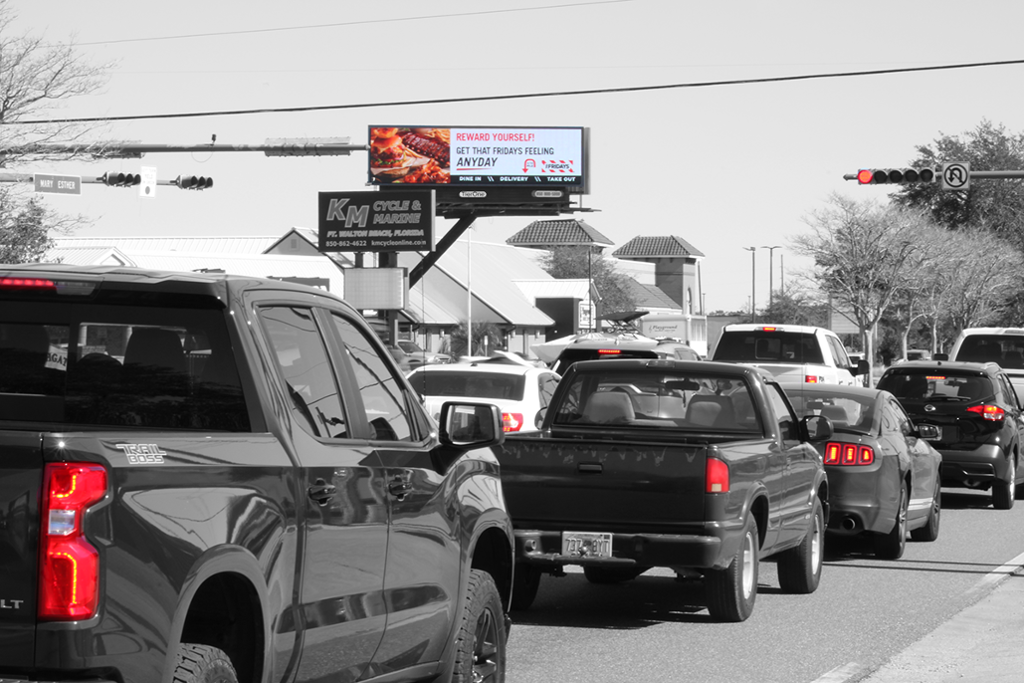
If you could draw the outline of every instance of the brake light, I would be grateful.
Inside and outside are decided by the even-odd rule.
[[[986,405],[980,405],[968,407],[966,410],[969,412],[980,415],[986,420],[993,421],[1003,421],[1005,416],[1005,411],[1000,407],[996,405],[984,404]]]
[[[806,375],[805,378],[805,383],[822,383],[824,380],[824,378],[819,376],[813,375]]]
[[[617,355],[621,354],[621,349],[599,349],[598,352],[599,355]]]
[[[503,432],[516,432],[520,431],[523,425],[523,415],[520,413],[507,413],[502,413]]]
[[[852,444],[844,444],[833,442],[828,442],[825,447],[823,462],[826,465],[863,466],[874,464],[874,453],[872,448],[868,446]]]
[[[0,287],[13,288],[56,288],[55,282],[47,279],[29,278],[20,278],[4,277],[0,279]]]
[[[760,328],[760,330],[766,332],[774,332],[778,329],[775,327],[764,326]]]
[[[99,553],[84,537],[83,526],[84,514],[90,506],[103,498],[107,490],[107,473],[104,467],[89,463],[50,463],[44,469],[40,554],[40,579],[38,617],[42,620],[81,620],[94,616],[98,607],[99,587]]]
[[[729,492],[729,472],[728,465],[723,461],[713,458],[707,458],[706,463],[706,493],[720,493]]]

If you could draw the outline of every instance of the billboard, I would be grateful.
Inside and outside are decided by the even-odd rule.
[[[402,191],[319,192],[318,204],[319,252],[329,252],[433,251],[435,246],[434,232],[435,200],[433,189],[411,188]]]
[[[521,187],[561,187],[581,192],[585,186],[586,136],[583,127],[528,128],[524,127],[454,127],[382,126],[369,126],[369,145],[368,178],[371,185],[412,185],[448,187],[454,185]]]

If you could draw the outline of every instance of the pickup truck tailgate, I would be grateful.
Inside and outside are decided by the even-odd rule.
[[[0,431],[0,518],[0,663],[9,668],[32,666],[35,646],[38,540],[38,497],[41,484],[43,467],[39,433],[19,431]]]
[[[623,520],[638,520],[646,530],[704,520],[706,447],[650,442],[624,442],[522,436],[506,438],[504,445],[495,448],[501,467],[501,477],[509,511],[516,527],[545,529],[554,524],[561,528],[628,532],[637,522],[623,524]]]

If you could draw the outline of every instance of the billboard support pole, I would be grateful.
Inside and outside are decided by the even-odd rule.
[[[475,220],[476,216],[463,216],[437,243],[435,250],[427,254],[411,271],[409,277],[409,287],[413,287],[450,247],[471,227]]]

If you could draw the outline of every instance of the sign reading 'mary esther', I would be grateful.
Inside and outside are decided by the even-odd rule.
[[[341,192],[320,192],[318,203],[319,252],[433,251],[435,247],[434,231],[435,203],[435,190],[418,189],[410,190],[391,190],[387,191]]]

